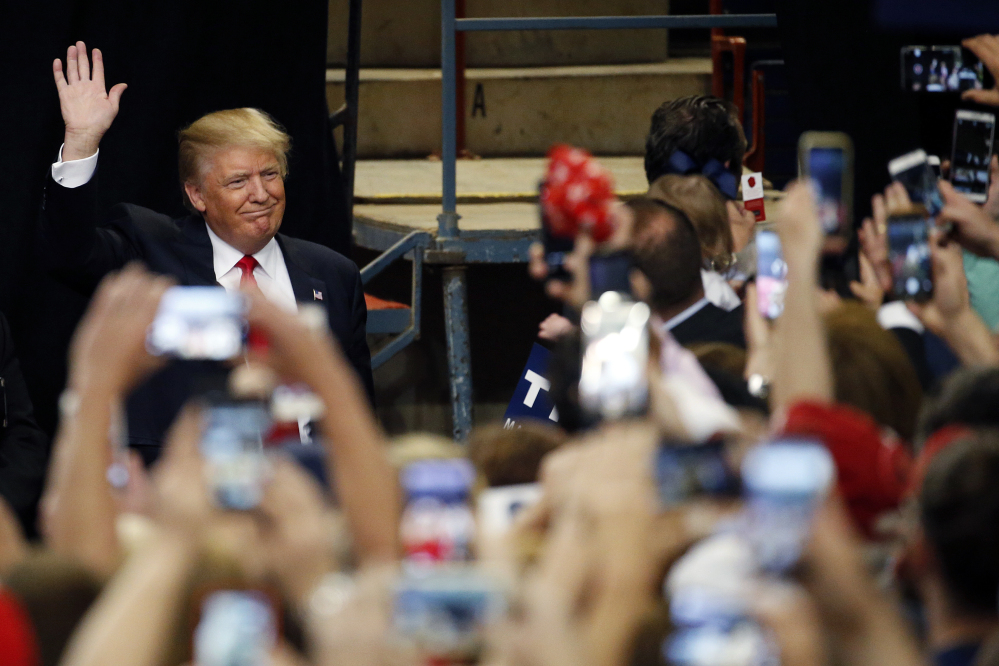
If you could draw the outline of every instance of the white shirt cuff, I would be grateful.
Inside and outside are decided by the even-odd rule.
[[[908,309],[904,302],[900,301],[893,301],[881,306],[877,313],[877,320],[883,329],[888,330],[895,328],[905,328],[913,330],[920,334],[924,334],[925,328],[921,321]]]
[[[66,188],[76,188],[89,182],[96,170],[99,150],[87,158],[63,162],[62,157],[63,146],[60,146],[58,161],[52,164],[51,171],[53,180]]]

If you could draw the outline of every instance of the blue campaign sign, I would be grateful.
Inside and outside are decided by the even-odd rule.
[[[516,389],[504,417],[504,428],[517,427],[517,423],[524,419],[532,419],[555,423],[558,423],[558,415],[553,404],[550,393],[551,385],[547,377],[547,370],[551,352],[535,342]]]

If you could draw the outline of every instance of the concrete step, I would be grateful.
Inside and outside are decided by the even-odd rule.
[[[711,64],[708,58],[688,58],[648,64],[520,68],[467,69],[466,105],[467,149],[481,156],[542,156],[553,142],[568,142],[602,155],[643,154],[645,135],[652,112],[665,100],[709,92]],[[424,157],[441,149],[440,70],[431,69],[362,69],[361,74],[358,139],[358,156],[366,158]],[[328,69],[327,74],[327,98],[330,109],[338,108],[344,100],[342,69]]]
[[[354,202],[359,205],[375,204],[441,204],[442,165],[440,161],[422,160],[361,160],[356,165]],[[459,204],[492,203],[534,203],[537,198],[537,185],[544,175],[548,160],[542,157],[525,158],[496,158],[476,160],[459,160],[456,165],[456,187]],[[644,193],[647,189],[643,157],[639,156],[600,157],[600,163],[610,171],[617,196],[627,198]],[[365,213],[371,213],[375,208],[364,208]]]
[[[657,62],[667,59],[667,30],[571,31],[504,31],[470,34],[467,38],[466,54],[469,67],[487,67],[542,66]],[[440,0],[364,0],[362,25],[361,60],[363,67],[440,67]],[[467,17],[634,15],[667,14],[670,0],[488,0],[467,0]],[[348,0],[330,0],[327,62],[332,66],[344,66],[346,59]]]

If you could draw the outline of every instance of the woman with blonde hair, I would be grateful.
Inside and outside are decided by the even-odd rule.
[[[741,305],[741,300],[725,279],[734,264],[734,244],[725,200],[708,178],[700,175],[685,176],[668,174],[659,177],[650,185],[647,196],[664,202],[684,212],[693,224],[700,242],[703,262],[702,273],[705,295],[710,302],[719,307],[729,311]]]

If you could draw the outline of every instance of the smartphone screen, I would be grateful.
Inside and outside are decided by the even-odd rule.
[[[521,511],[538,503],[542,496],[542,490],[540,484],[518,484],[514,485],[488,488],[480,492],[477,499],[477,526],[484,534],[500,536],[507,533],[511,528],[517,516]]]
[[[589,267],[592,298],[596,298],[608,291],[614,291],[626,294],[631,294],[630,273],[634,263],[630,252],[620,251],[608,254],[595,254],[590,257],[590,263]]]
[[[891,217],[888,221],[888,230],[889,258],[893,275],[893,294],[898,298],[906,300],[926,300],[931,296],[933,287],[929,241],[930,221],[926,217],[917,216]]]
[[[455,565],[416,572],[405,572],[395,585],[392,618],[393,628],[397,634],[410,640],[427,656],[441,658],[453,658],[465,662],[467,658],[480,656],[486,631],[505,615],[507,604],[506,592],[500,583],[474,567]]]
[[[845,166],[844,150],[837,147],[811,147],[807,154],[807,175],[816,185],[818,215],[824,231],[828,234],[837,234],[847,227],[846,210],[843,198],[843,174]]]
[[[580,406],[592,420],[613,420],[644,413],[647,406],[648,388],[646,374],[649,339],[647,326],[651,309],[644,303],[635,303],[614,291],[607,291],[598,300],[586,303],[581,314],[581,326],[583,345],[578,394]]]
[[[203,413],[203,427],[200,448],[206,463],[213,495],[216,502],[222,508],[238,510],[248,510],[257,506],[262,498],[268,471],[268,463],[263,452],[263,442],[271,423],[270,415],[264,403],[256,401],[217,401],[206,408]]]
[[[986,203],[989,184],[989,166],[992,154],[996,114],[959,109],[955,115],[951,169],[951,182],[956,190],[963,193],[972,201],[979,203]]]
[[[224,360],[238,355],[242,350],[247,329],[245,318],[246,302],[241,294],[228,292],[220,287],[178,286],[167,290],[162,297],[157,314],[147,335],[147,347],[150,353],[157,355],[169,355],[184,359]]]
[[[785,572],[796,563],[808,538],[813,513],[827,493],[835,477],[835,464],[827,448],[818,441],[786,437],[755,448],[745,456],[741,469],[747,507],[746,524],[746,535],[754,550],[758,564],[764,571]]]
[[[931,215],[935,216],[943,207],[943,202],[937,186],[937,178],[931,165],[930,158],[923,150],[919,149],[901,156],[890,161],[888,167],[889,172],[893,180],[900,183],[905,187],[911,202],[924,204]],[[939,173],[939,159],[936,159],[936,166]]]
[[[780,239],[776,232],[769,230],[759,230],[756,234],[757,268],[756,285],[758,309],[761,315],[769,319],[775,319],[782,313],[784,305],[784,297],[787,287],[786,273],[787,267],[783,257]]]
[[[724,441],[712,441],[692,445],[688,442],[663,441],[660,445],[655,458],[655,478],[659,491],[660,501],[664,507],[671,507],[688,501],[700,495],[734,495],[739,488],[737,478],[726,459]]]
[[[201,666],[230,666],[238,664],[269,664],[271,654],[278,640],[278,620],[270,599],[263,592],[243,590],[221,590],[207,596],[201,606],[200,619],[196,627],[193,640],[194,662]]]
[[[967,90],[991,88],[994,84],[986,69],[974,53],[957,45],[945,46],[906,46],[901,49],[901,72],[902,88],[907,91],[920,92],[959,92]]]
[[[942,176],[941,163],[939,156],[933,155],[927,155],[927,162],[933,175],[935,179],[939,180]]]
[[[572,278],[564,266],[565,259],[571,254],[574,244],[574,239],[554,236],[545,220],[542,211],[542,238],[549,279],[568,281]]]

